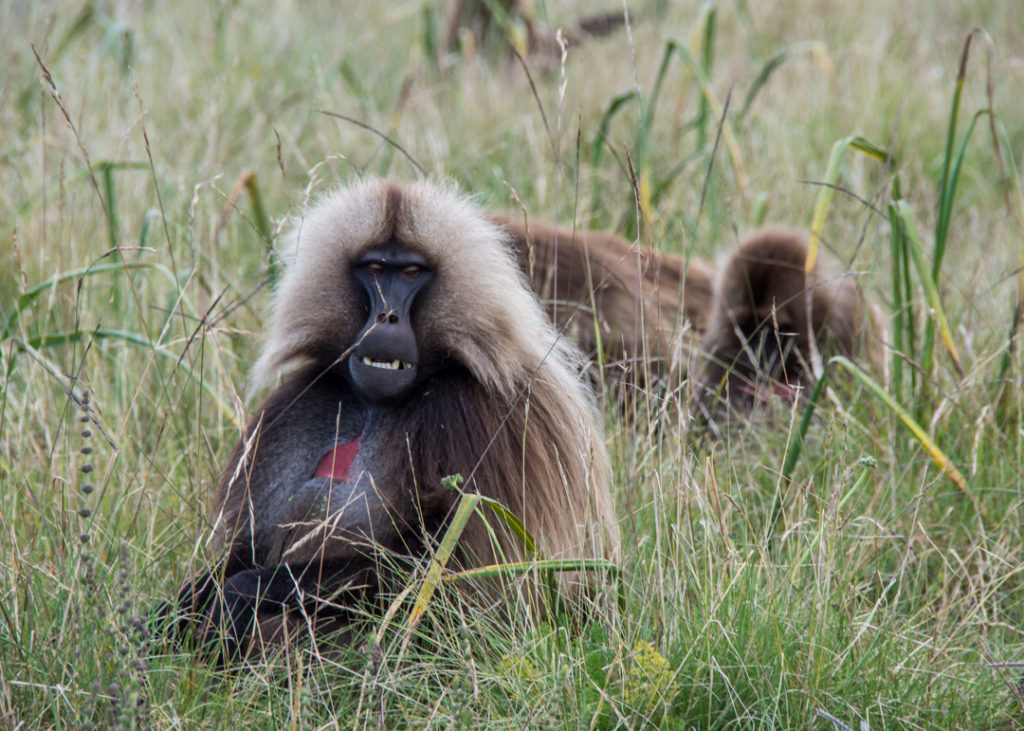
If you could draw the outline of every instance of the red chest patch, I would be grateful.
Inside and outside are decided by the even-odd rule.
[[[358,438],[352,441],[338,445],[323,456],[316,467],[314,477],[330,477],[338,481],[344,480],[353,461],[359,449],[360,439]]]

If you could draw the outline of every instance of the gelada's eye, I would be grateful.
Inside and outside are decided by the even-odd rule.
[[[421,267],[417,265],[410,265],[403,268],[402,272],[405,277],[410,278],[414,278],[419,276],[421,272]]]
[[[367,270],[370,274],[374,276],[378,276],[382,275],[385,271],[384,265],[378,262],[372,262],[367,265]]]

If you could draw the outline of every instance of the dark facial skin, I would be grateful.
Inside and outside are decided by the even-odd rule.
[[[422,375],[420,365],[420,354],[412,322],[412,315],[418,296],[426,290],[434,275],[423,257],[393,241],[365,252],[353,267],[352,274],[366,293],[368,304],[368,319],[357,338],[355,347],[348,359],[348,375],[353,386],[368,403],[377,404],[400,401],[407,396]]]
[[[343,369],[343,380],[317,379],[307,372],[286,383],[264,404],[266,440],[254,456],[247,491],[256,515],[272,516],[256,522],[249,544],[253,548],[232,555],[223,569],[223,583],[215,572],[185,586],[176,604],[203,616],[197,639],[225,660],[241,654],[257,618],[302,606],[313,616],[334,611],[319,604],[320,594],[345,585],[348,602],[371,601],[381,581],[377,558],[358,551],[373,539],[388,549],[416,555],[416,536],[388,532],[396,524],[390,512],[401,498],[389,492],[383,499],[373,487],[373,476],[393,474],[381,464],[384,438],[402,426],[402,403],[415,398],[415,386],[437,372],[438,365],[424,362],[432,358],[418,342],[412,319],[434,276],[425,258],[396,241],[369,249],[352,264],[351,275],[365,293],[366,319]],[[335,514],[335,555],[283,564],[266,557],[274,552],[282,526],[322,519],[332,499],[347,508]],[[360,469],[350,478],[315,477],[312,470],[335,443],[360,439]],[[381,485],[393,485],[392,479],[381,479]],[[174,604],[160,610],[167,616]],[[339,616],[351,619],[342,607]]]

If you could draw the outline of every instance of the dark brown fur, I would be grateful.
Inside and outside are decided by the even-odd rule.
[[[524,31],[525,54],[536,55],[557,59],[561,57],[561,48],[553,30],[544,28],[534,21],[529,7],[519,0],[454,0],[449,15],[447,35],[449,51],[461,51],[471,37],[474,48],[483,49],[491,43],[502,50],[507,49],[512,36],[511,27],[518,26]],[[566,27],[561,29],[564,43],[576,44],[588,37],[602,37],[619,30],[625,23],[625,17],[621,9],[608,12],[601,12],[581,17],[574,28]]]
[[[706,263],[636,245],[610,233],[561,229],[547,222],[491,216],[512,237],[520,265],[557,324],[576,340],[585,354],[613,363],[627,375],[652,368],[660,374],[672,370],[685,373],[707,322],[713,284],[713,271]]]
[[[761,230],[748,237],[722,267],[701,349],[705,355],[700,386],[711,395],[724,394],[733,402],[758,398],[765,384],[807,385],[815,381],[813,359],[838,353],[854,358],[872,347],[865,339],[865,306],[854,277],[845,275],[833,261],[819,259],[810,273],[806,272],[807,238],[802,232],[779,228]]]
[[[579,377],[573,349],[554,332],[518,270],[500,232],[460,198],[440,187],[367,181],[337,192],[312,209],[292,233],[294,258],[280,286],[273,324],[257,370],[257,382],[283,365],[299,366],[260,406],[229,457],[213,502],[214,546],[224,558],[218,570],[187,585],[178,601],[200,613],[200,639],[218,639],[229,656],[252,647],[257,631],[278,634],[290,623],[274,620],[307,612],[316,627],[344,627],[359,603],[372,602],[382,588],[396,588],[394,566],[416,560],[435,546],[461,496],[441,484],[446,475],[463,475],[463,490],[498,500],[521,519],[545,558],[618,555],[618,532],[611,509],[607,458],[591,395]],[[367,251],[390,240],[426,259],[432,277],[410,319],[420,344],[417,386],[399,402],[367,402],[347,375],[347,357],[368,314],[352,282],[354,262]],[[470,567],[526,558],[519,541],[500,521],[472,518],[462,535],[451,567]],[[357,455],[343,480],[312,476],[324,453],[359,438]]]
[[[811,363],[816,353],[865,356],[877,363],[877,345],[865,328],[867,308],[853,277],[844,274],[832,260],[820,259],[808,275],[804,271],[809,247],[804,232],[769,227],[752,233],[717,269],[704,262],[642,247],[612,234],[559,228],[547,223],[494,215],[516,244],[520,264],[559,327],[565,327],[587,353],[620,362],[625,372],[694,375],[700,403],[708,408],[721,395],[735,404],[749,404],[765,392],[764,385],[806,385],[814,381]],[[768,387],[767,394],[781,391]]]

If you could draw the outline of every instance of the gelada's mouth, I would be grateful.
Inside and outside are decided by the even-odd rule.
[[[376,359],[369,356],[364,356],[359,359],[362,364],[374,368],[397,371],[410,369],[414,367],[412,363],[398,359]]]

